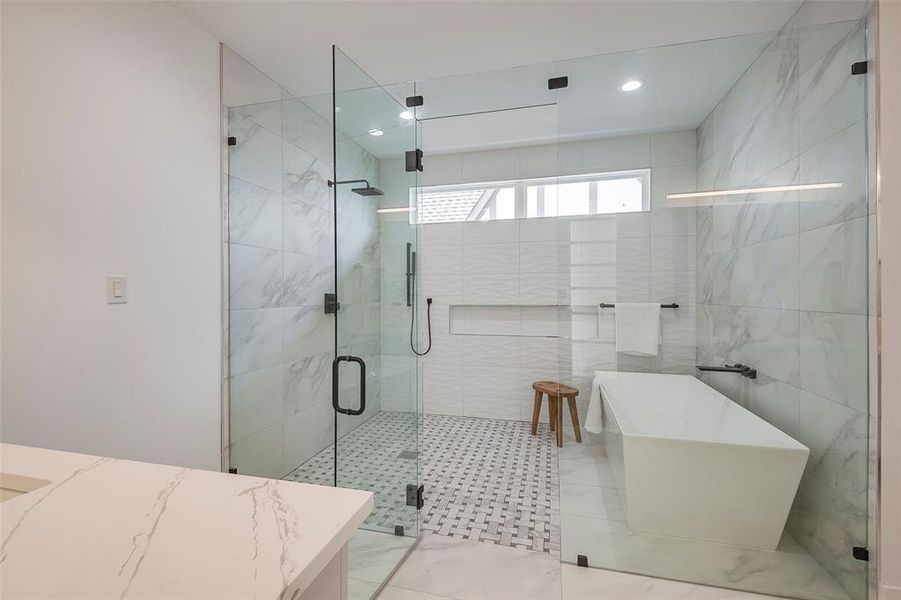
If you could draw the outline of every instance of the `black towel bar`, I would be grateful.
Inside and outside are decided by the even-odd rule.
[[[661,304],[660,307],[663,308],[673,308],[671,309],[679,308],[679,304],[675,303],[671,303],[669,304]],[[612,303],[603,303],[603,302],[599,304],[600,308],[614,308],[616,305]]]

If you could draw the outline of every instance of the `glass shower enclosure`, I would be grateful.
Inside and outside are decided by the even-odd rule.
[[[873,235],[870,75],[853,74],[850,65],[868,60],[871,39],[867,20],[818,20],[809,2],[778,31],[433,79],[384,89],[338,49],[333,49],[333,93],[303,99],[260,82],[229,104],[229,227],[230,436],[227,465],[249,473],[373,491],[377,506],[351,547],[351,576],[370,597],[391,574],[422,530],[439,532],[448,519],[418,511],[425,482],[425,504],[440,502],[454,465],[442,463],[441,449],[453,447],[479,474],[478,448],[454,439],[443,447],[434,423],[481,422],[501,429],[532,420],[533,381],[550,379],[578,388],[578,412],[585,420],[597,372],[696,378],[729,400],[727,406],[776,436],[792,438],[810,451],[798,482],[786,488],[778,544],[768,547],[643,528],[630,512],[644,499],[657,514],[683,521],[671,494],[641,494],[622,473],[608,430],[584,428],[579,442],[568,425],[536,472],[547,510],[516,536],[482,536],[478,526],[445,535],[547,552],[567,564],[808,600],[863,600],[868,597],[866,551],[874,482],[872,415]],[[617,350],[616,305],[637,302],[661,304],[658,353],[639,357]],[[685,489],[742,519],[747,515],[711,486],[705,471]],[[696,367],[750,364],[756,379]],[[629,210],[612,182],[642,188]],[[454,503],[491,502],[478,488]],[[519,486],[523,479],[503,465],[493,468]],[[568,75],[569,87],[551,90],[547,80]],[[534,440],[550,446],[548,428],[542,424]],[[752,472],[739,465],[731,473],[749,482]],[[419,94],[426,103],[409,108],[405,98]],[[416,148],[424,150],[425,172],[418,171]],[[632,78],[644,83],[638,91],[621,87]]]
[[[418,171],[406,169],[405,155],[416,147],[416,127],[405,106],[377,84],[336,47],[333,51],[332,92],[297,98],[228,48],[223,47],[223,113],[228,139],[224,164],[225,314],[228,353],[224,357],[223,468],[237,473],[372,491],[376,507],[350,543],[350,573],[353,596],[370,597],[384,583],[415,542],[419,533],[418,509],[421,504],[417,360],[410,343],[418,337],[414,275],[417,240],[408,209],[415,202]],[[396,207],[382,216],[379,211],[384,204]]]

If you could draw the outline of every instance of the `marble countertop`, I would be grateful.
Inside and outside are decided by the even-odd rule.
[[[100,457],[0,443],[0,472],[50,481],[42,487],[0,503],[0,598],[17,598],[289,598],[306,588],[353,534],[373,508],[373,495],[367,492]]]

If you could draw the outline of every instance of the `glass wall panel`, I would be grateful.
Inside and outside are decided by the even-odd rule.
[[[424,98],[422,142],[427,151],[421,202],[423,281],[437,298],[447,298],[447,340],[423,361],[424,413],[517,420],[510,402],[479,403],[487,389],[495,399],[511,388],[520,403],[519,422],[531,421],[531,380],[543,377],[576,388],[582,441],[566,426],[558,449],[555,432],[539,427],[536,434],[553,445],[552,483],[560,503],[548,512],[546,551],[559,552],[563,562],[740,590],[816,600],[866,598],[867,563],[854,558],[854,548],[867,546],[869,323],[872,319],[869,234],[876,224],[868,194],[867,137],[872,128],[865,95],[868,77],[851,75],[850,64],[867,59],[865,22],[821,23],[808,3],[779,31],[419,82]],[[549,104],[554,103],[554,141],[534,135]],[[567,75],[569,87],[550,92],[547,78]],[[504,139],[493,146],[472,147],[489,135]],[[467,129],[458,112],[479,124]],[[517,545],[514,536],[490,542]],[[518,535],[535,538],[533,525]],[[549,309],[557,323],[547,327]]]
[[[416,242],[408,228],[383,227],[380,210],[383,198],[399,198],[409,206],[410,189],[417,190],[416,173],[405,170],[404,153],[415,148],[415,120],[406,118],[406,108],[380,86],[338,48],[333,48],[334,84],[333,98],[335,167],[333,175],[334,221],[337,303],[332,401],[335,412],[335,485],[374,492],[375,507],[350,546],[351,583],[370,592],[386,581],[419,536],[417,491],[420,484],[419,407],[416,382],[416,357],[409,343],[416,299],[406,302],[406,288],[412,281]],[[384,327],[396,319],[404,325]]]
[[[415,147],[415,122],[400,114],[405,110],[337,49],[335,53],[335,93],[298,99],[225,47],[223,51],[223,100],[228,132],[225,206],[228,356],[224,466],[240,473],[367,490],[375,493],[375,509],[350,544],[351,595],[362,598],[374,595],[410,549],[419,533],[415,500],[419,477],[417,358],[410,347],[412,307],[406,304],[407,243],[414,254],[417,240],[406,211],[402,228],[381,220],[378,212],[382,198],[401,198],[407,207],[416,196],[416,174],[404,171],[404,152]],[[408,485],[413,485],[413,506],[408,505]]]
[[[571,358],[572,380],[599,409],[588,408],[583,447],[564,446],[560,451],[562,558],[567,564],[587,560],[589,566],[798,598],[866,598],[866,563],[853,558],[852,546],[866,547],[868,359],[868,224],[865,78],[851,75],[850,64],[867,58],[863,21],[807,26],[803,10],[779,32],[566,61],[556,66],[573,81],[588,80],[592,103],[574,90],[560,100],[560,135],[577,137],[588,124],[617,126],[599,138],[573,142],[561,156],[560,173],[648,168],[651,194],[647,211],[571,221],[560,238],[571,250],[559,269],[572,294],[566,321],[583,334],[559,349]],[[643,313],[638,331],[617,313],[635,303],[660,305],[659,316]],[[650,321],[658,338],[649,351],[634,341]],[[631,92],[620,87],[631,78],[644,84]],[[698,370],[697,365],[718,368],[733,364],[728,372]]]
[[[323,312],[323,293],[334,290],[332,208],[327,182],[331,175],[331,128],[328,122],[228,48],[223,48],[223,101],[227,115],[226,255],[228,359],[227,465],[242,474],[295,479],[329,485],[335,483],[330,449],[334,440],[334,419],[330,399],[330,377],[333,348],[333,318]],[[298,468],[318,463],[315,475]]]

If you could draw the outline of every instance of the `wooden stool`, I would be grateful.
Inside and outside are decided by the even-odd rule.
[[[576,388],[551,381],[536,381],[531,385],[535,391],[531,434],[536,436],[543,395],[548,395],[550,426],[551,431],[555,431],[557,446],[562,448],[563,442],[563,407],[561,399],[565,399],[568,404],[576,441],[581,444],[581,434],[576,399],[579,392]]]

